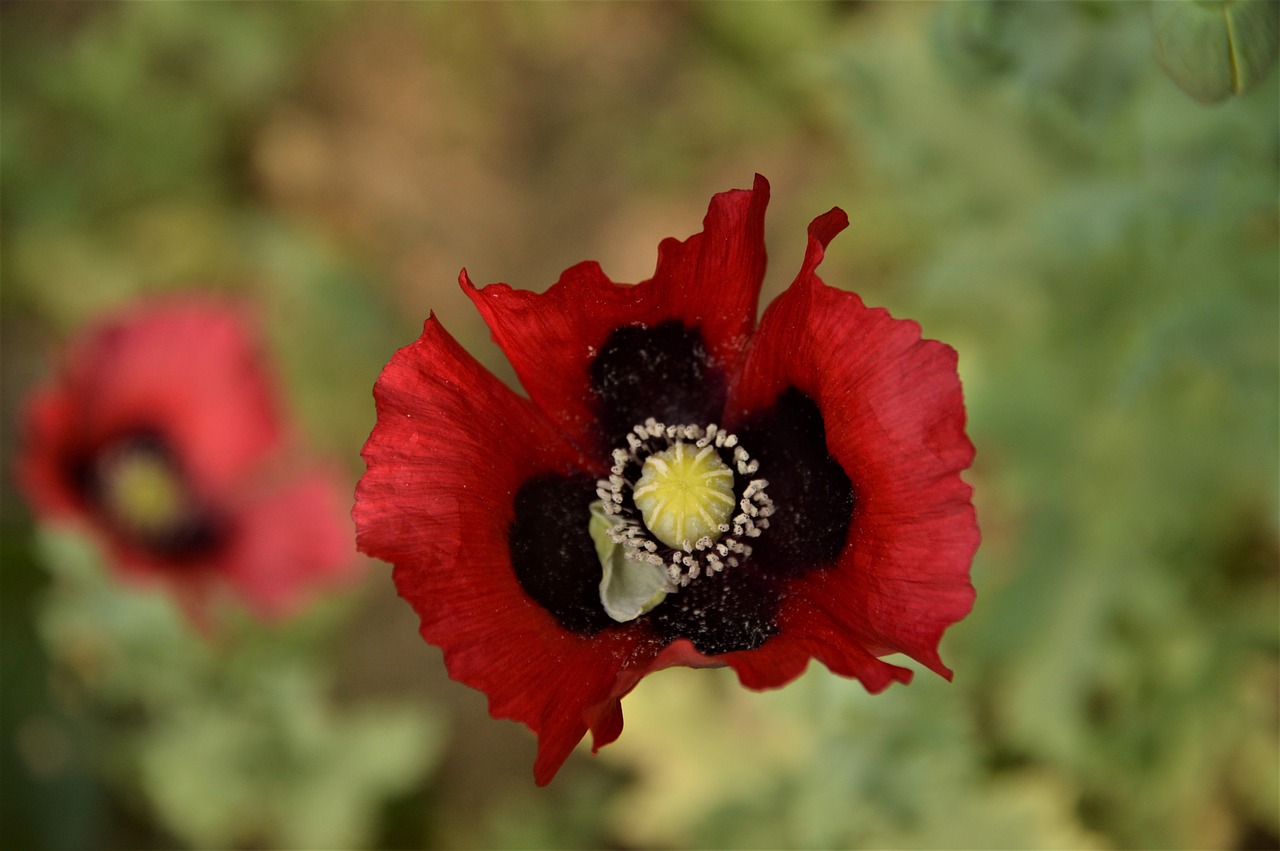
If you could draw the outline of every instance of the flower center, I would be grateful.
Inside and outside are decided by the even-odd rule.
[[[119,523],[133,533],[148,536],[165,534],[182,524],[191,512],[185,485],[169,458],[162,452],[144,445],[130,443],[107,451],[99,460],[102,505],[105,511]]]
[[[713,542],[730,529],[728,521],[736,504],[733,488],[733,472],[721,459],[714,445],[698,446],[678,439],[670,449],[647,456],[632,495],[647,528],[659,541],[673,548],[688,548],[692,542],[707,537]]]
[[[760,466],[738,442],[737,437],[712,425],[665,425],[650,418],[626,434],[627,446],[614,449],[611,476],[596,483],[600,501],[592,505],[590,531],[602,566],[601,599],[605,610],[618,621],[632,620],[660,603],[667,594],[702,576],[737,566],[752,550],[747,540],[760,536],[775,508],[765,492],[768,481],[754,476]]]

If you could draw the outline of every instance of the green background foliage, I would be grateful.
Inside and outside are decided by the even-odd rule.
[[[1147,6],[1138,3],[786,4],[71,4],[9,3],[0,35],[3,412],[3,834],[13,847],[323,846],[444,847],[1275,847],[1280,842],[1277,456],[1280,451],[1280,88],[1275,74],[1212,107],[1199,104],[1162,71]],[[927,673],[875,697],[817,667],[778,693],[745,693],[725,671],[668,670],[647,680],[624,702],[628,730],[595,758],[576,753],[549,789],[532,786],[533,739],[518,725],[488,720],[483,697],[449,681],[378,562],[361,589],[273,632],[245,622],[213,650],[158,599],[112,584],[85,543],[36,526],[14,494],[10,474],[18,403],[64,339],[97,314],[145,294],[196,288],[229,293],[254,306],[306,444],[343,462],[354,487],[378,369],[432,311],[499,376],[515,381],[454,281],[464,265],[476,279],[541,290],[572,262],[596,258],[617,281],[648,277],[660,238],[693,233],[713,192],[747,185],[757,170],[773,182],[766,299],[785,287],[798,267],[808,219],[838,204],[853,222],[830,249],[822,275],[958,348],[978,462],[969,473],[985,538],[974,567],[977,607],[942,643],[954,684]]]

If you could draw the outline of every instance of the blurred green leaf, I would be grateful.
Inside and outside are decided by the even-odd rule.
[[[39,622],[51,654],[84,703],[98,714],[103,762],[115,784],[129,791],[135,783],[165,830],[197,848],[260,845],[283,848],[323,846],[362,847],[374,844],[381,804],[417,783],[438,757],[442,739],[442,721],[429,711],[406,705],[363,703],[334,706],[322,649],[337,625],[322,605],[289,624],[272,626],[256,623],[243,612],[227,609],[208,635],[196,631],[161,587],[130,587],[104,565],[91,539],[73,530],[48,528],[40,530],[40,551],[56,580]]]

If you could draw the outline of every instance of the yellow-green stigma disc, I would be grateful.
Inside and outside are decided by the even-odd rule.
[[[106,493],[108,506],[118,519],[136,531],[157,532],[167,529],[179,520],[186,508],[185,493],[172,468],[164,459],[148,452],[128,451],[112,459],[106,477]]]
[[[714,446],[699,447],[679,441],[666,450],[650,455],[645,461],[633,493],[634,503],[641,513],[645,525],[660,542],[675,548],[686,548],[705,536],[715,541],[727,530],[729,519],[736,505],[733,472],[723,463]]]

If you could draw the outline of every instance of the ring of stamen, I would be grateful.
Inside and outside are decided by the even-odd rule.
[[[613,542],[626,545],[626,558],[663,568],[674,585],[685,586],[703,574],[711,574],[740,564],[752,551],[748,540],[759,536],[768,526],[775,507],[766,493],[767,479],[750,477],[758,472],[759,464],[739,443],[737,437],[713,424],[703,427],[695,425],[666,425],[651,418],[633,428],[626,436],[627,445],[613,450],[610,476],[597,482],[597,491],[605,514],[617,521],[608,533]],[[732,473],[733,482],[747,481],[736,496],[736,503],[722,517],[712,516],[713,523],[697,528],[697,537],[683,533],[661,536],[649,527],[642,505],[646,499],[642,482],[647,461],[655,457],[664,461],[663,452],[689,453],[710,471],[716,469],[709,455],[699,454],[708,447],[726,471]],[[674,449],[683,444],[687,449]]]

